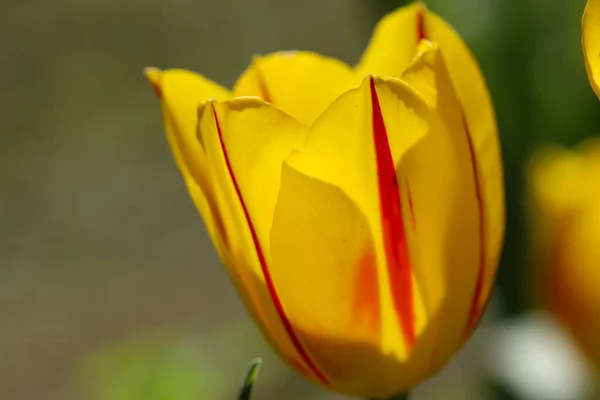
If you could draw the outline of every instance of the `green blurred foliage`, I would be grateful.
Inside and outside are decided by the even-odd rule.
[[[192,343],[176,343],[150,339],[142,340],[138,339],[131,343],[126,343],[102,352],[91,357],[84,369],[86,376],[83,380],[89,382],[87,389],[89,393],[86,398],[97,400],[195,400],[215,397],[224,384],[222,377],[207,364],[203,356]]]

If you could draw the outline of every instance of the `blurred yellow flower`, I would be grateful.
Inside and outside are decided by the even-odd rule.
[[[600,0],[588,0],[582,20],[582,45],[587,73],[592,87],[597,95],[600,97],[600,9]]]
[[[587,356],[600,368],[600,271],[600,140],[594,139],[584,143],[577,151],[560,148],[547,148],[538,152],[532,160],[529,171],[530,209],[534,247],[533,260],[537,268],[535,276],[542,283],[539,299],[566,327]]]
[[[147,69],[146,74],[160,96],[167,136],[190,193],[243,301],[261,330],[282,358],[307,378],[333,390],[358,396],[383,397],[406,391],[442,367],[461,346],[477,324],[492,289],[504,228],[504,198],[502,168],[494,112],[486,86],[477,64],[461,39],[441,18],[417,3],[387,15],[378,25],[369,45],[357,67],[308,52],[280,52],[256,58],[230,91],[190,71]]]

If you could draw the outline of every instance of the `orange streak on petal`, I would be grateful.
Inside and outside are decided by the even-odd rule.
[[[464,129],[467,137],[474,181],[475,185],[475,191],[478,207],[479,223],[478,227],[480,244],[479,249],[479,258],[478,275],[465,329],[464,336],[468,336],[478,323],[485,305],[481,306],[481,298],[483,294],[483,285],[485,278],[486,247],[485,228],[485,222],[484,207],[482,193],[478,170],[477,161],[472,137],[464,115],[462,116]]]
[[[377,267],[377,262],[374,249],[371,245],[359,259],[358,270],[355,279],[353,312],[350,329],[364,329],[364,333],[369,337],[378,337],[381,325],[381,319],[379,301],[380,300]]]
[[[372,126],[376,156],[379,193],[379,200],[386,262],[394,307],[398,316],[407,349],[412,349],[415,342],[415,320],[411,264],[403,219],[399,188],[394,164],[380,105],[372,76],[370,82],[372,105]]]
[[[220,125],[214,104],[211,104],[221,147],[229,175],[244,213],[253,241],[265,280],[266,287],[272,299],[274,306],[282,324],[297,352],[305,363],[319,380],[325,385],[329,385],[329,380],[318,368],[314,363],[301,343],[293,328],[291,323],[286,314],[281,301],[276,290],[275,286],[267,265],[261,245],[251,219],[229,160]]]

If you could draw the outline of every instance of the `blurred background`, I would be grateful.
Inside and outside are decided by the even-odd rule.
[[[3,0],[0,4],[0,312],[0,400],[176,400],[233,399],[248,362],[258,354],[265,358],[254,399],[342,399],[313,387],[286,369],[270,352],[247,315],[217,257],[176,168],[165,139],[157,99],[142,74],[144,66],[180,67],[194,70],[230,87],[255,54],[284,49],[308,49],[355,64],[367,43],[376,20],[404,2],[387,0],[219,1],[190,0]],[[414,399],[599,399],[590,370],[561,327],[544,313],[531,311],[531,283],[526,224],[523,209],[525,166],[533,150],[547,142],[573,145],[600,130],[600,105],[587,80],[580,45],[580,21],[586,0],[427,0],[428,6],[452,24],[473,50],[486,77],[496,108],[504,159],[507,201],[507,224],[505,246],[495,294],[485,320],[467,346],[442,373],[415,391]]]

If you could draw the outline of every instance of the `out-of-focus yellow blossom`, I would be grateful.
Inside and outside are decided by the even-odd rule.
[[[504,228],[504,201],[502,167],[493,107],[482,74],[464,42],[441,18],[417,3],[387,15],[379,24],[367,49],[356,68],[309,52],[280,52],[256,58],[230,91],[190,71],[147,69],[147,76],[160,97],[167,136],[190,193],[242,299],[261,330],[281,357],[304,376],[330,389],[359,396],[379,398],[406,391],[442,367],[461,346],[477,324],[492,289]]]
[[[569,150],[557,147],[540,150],[532,160],[529,171],[529,209],[533,238],[533,259],[536,269],[535,276],[539,290],[537,299],[558,318],[572,335],[583,351],[596,365],[600,367],[600,275],[600,140],[592,139],[575,150]]]

